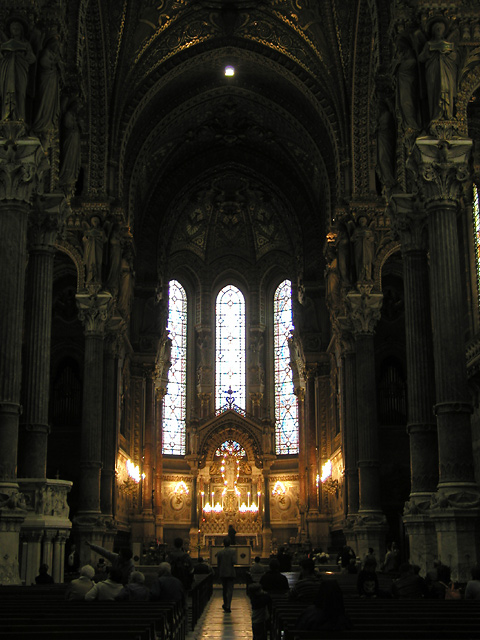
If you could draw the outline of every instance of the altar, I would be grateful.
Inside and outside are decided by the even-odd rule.
[[[229,549],[233,549],[236,553],[235,565],[240,566],[251,566],[251,547],[248,545],[231,545]],[[222,546],[212,546],[209,548],[210,554],[209,558],[211,566],[217,566],[217,554],[226,547]]]
[[[252,549],[259,549],[259,540],[260,532],[243,532],[239,535],[238,533],[235,539],[243,545],[248,546]],[[222,546],[224,537],[227,536],[227,532],[223,533],[204,533],[204,537],[205,547]]]

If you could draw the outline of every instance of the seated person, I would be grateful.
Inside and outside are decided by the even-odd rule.
[[[86,543],[91,549],[111,562],[113,568],[120,570],[122,575],[122,584],[127,584],[129,575],[135,568],[135,565],[133,559],[133,552],[128,548],[121,549],[119,553],[116,553],[86,541]]]
[[[480,565],[475,565],[471,570],[472,580],[468,581],[465,590],[465,599],[480,600]]]
[[[312,604],[317,601],[319,591],[322,580],[315,570],[315,564],[313,560],[309,558],[304,558],[300,563],[301,570],[298,582],[290,589],[289,594],[290,599],[298,600],[304,603]]]
[[[42,564],[39,568],[39,573],[40,574],[35,577],[35,582],[37,585],[42,584],[53,584],[54,582],[53,577],[49,574],[48,573],[48,568],[49,568],[47,564]]]
[[[150,597],[150,592],[145,583],[145,577],[143,573],[138,571],[134,571],[130,573],[129,579],[129,583],[123,587],[123,588],[115,598],[116,601],[149,601]]]
[[[408,563],[404,563],[400,565],[399,570],[400,575],[399,578],[393,581],[391,589],[393,597],[402,599],[409,598],[417,599],[425,596],[426,589],[424,579],[417,574],[414,573],[412,566]]]
[[[254,559],[254,563],[250,569],[249,572],[253,582],[259,582],[261,577],[266,572],[266,567],[261,564],[261,559],[258,555]]]
[[[119,594],[123,587],[122,582],[122,571],[118,568],[111,567],[109,575],[105,580],[94,585],[91,590],[86,593],[85,600],[90,601],[96,600],[103,601],[115,600],[116,596]]]
[[[72,580],[67,588],[65,595],[66,600],[83,600],[86,593],[92,589],[94,585],[93,579],[95,572],[94,568],[90,565],[85,565],[79,569],[79,578]]]
[[[153,601],[171,601],[185,603],[186,595],[182,582],[177,578],[171,575],[171,565],[167,562],[163,562],[159,564],[158,572],[158,576],[153,584],[151,589],[150,600]]]
[[[209,564],[205,562],[203,558],[199,556],[197,562],[197,564],[195,564],[193,569],[193,573],[197,575],[208,575],[213,572],[212,569]]]
[[[379,594],[379,584],[378,577],[375,570],[377,564],[375,559],[372,560],[367,557],[364,562],[364,566],[358,574],[357,581],[357,591],[359,596],[363,598],[376,598]]]
[[[267,636],[268,622],[270,618],[271,601],[271,597],[264,591],[259,583],[252,583],[248,588],[247,593],[251,601],[252,617],[252,624],[253,640],[267,640]]]
[[[345,612],[344,606],[343,595],[339,586],[335,580],[326,580],[321,582],[316,598],[313,604],[306,608],[297,621],[295,628],[299,630],[322,630],[341,631],[351,629],[352,627],[351,623]]]
[[[289,586],[288,579],[280,571],[280,564],[276,558],[271,558],[269,565],[269,570],[262,575],[260,579],[260,584],[266,592],[284,592],[289,590]]]

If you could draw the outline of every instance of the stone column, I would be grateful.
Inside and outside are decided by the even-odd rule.
[[[355,346],[351,323],[345,318],[337,318],[336,328],[337,340],[341,354],[342,368],[342,374],[341,385],[343,402],[342,411],[343,416],[342,429],[342,445],[344,452],[346,492],[346,516],[344,524],[344,532],[347,544],[356,550],[357,544],[354,528],[359,507],[359,483],[357,463],[358,458],[357,407],[356,363]]]
[[[102,460],[103,372],[103,347],[105,328],[111,297],[110,293],[102,292],[91,294],[86,291],[76,295],[80,319],[85,325],[85,347],[82,434],[81,441],[81,473],[79,493],[79,509],[74,523],[81,538],[84,533],[93,541],[103,534],[103,522],[100,505],[100,484]],[[80,548],[80,562],[87,562],[90,558],[90,550],[87,549],[84,557]]]
[[[304,542],[307,536],[306,523],[307,499],[307,482],[306,445],[305,422],[305,387],[295,387],[295,393],[298,404],[299,441],[299,512],[300,518],[298,535],[299,541]]]
[[[62,215],[60,208],[64,199],[63,195],[52,194],[37,200],[30,216],[30,235],[29,259],[27,271],[27,288],[28,310],[25,321],[24,362],[22,381],[22,397],[24,412],[22,417],[19,438],[18,476],[28,478],[46,478],[47,446],[48,434],[50,430],[48,423],[48,414],[50,375],[50,357],[53,272],[55,249],[54,244],[62,225]]]
[[[25,516],[24,505],[17,483],[17,451],[20,408],[21,362],[25,275],[27,252],[27,222],[30,205],[35,194],[42,185],[42,179],[48,164],[38,139],[25,137],[23,124],[10,122],[0,125],[0,263],[2,276],[0,280],[0,494],[0,544],[2,560],[0,564],[0,584],[16,584],[20,582],[18,562],[19,530]]]
[[[308,512],[315,511],[318,513],[317,490],[316,479],[318,467],[318,458],[317,435],[316,414],[315,381],[318,367],[317,363],[307,365],[305,372],[306,387],[305,394],[305,456],[306,468],[307,506]]]
[[[274,457],[275,456],[264,456],[263,465],[264,495],[263,503],[264,507],[263,519],[262,546],[263,553],[270,553],[271,548],[272,536],[270,517],[270,485],[269,480],[270,470]]]
[[[151,371],[146,371],[145,408],[145,424],[143,448],[144,457],[143,470],[145,477],[142,484],[142,513],[153,517],[153,506],[152,502],[154,462],[155,428],[155,389]]]
[[[156,415],[155,419],[156,429],[155,458],[154,505],[155,527],[155,536],[158,541],[163,541],[162,502],[162,487],[163,465],[163,454],[162,450],[163,442],[162,438],[163,434],[162,429],[162,415],[163,399],[166,393],[166,387],[156,387],[155,392],[155,405]]]
[[[347,303],[350,310],[349,317],[352,323],[352,328],[355,339],[356,355],[356,365],[358,433],[359,508],[354,529],[357,539],[357,553],[363,558],[369,547],[373,547],[377,557],[383,556],[386,524],[385,518],[381,510],[380,496],[379,451],[378,435],[374,344],[374,328],[380,317],[383,295],[371,293],[372,284],[357,284],[358,292],[347,293]]]
[[[409,499],[405,506],[403,522],[409,539],[410,562],[428,570],[433,568],[433,561],[437,554],[435,528],[428,514],[431,496],[435,492],[438,481],[438,450],[437,429],[433,409],[435,401],[435,390],[432,331],[430,305],[427,234],[426,226],[427,220],[425,213],[411,194],[393,195],[391,201],[392,227],[401,240],[404,277],[408,402],[408,417],[407,430],[409,434],[410,448],[411,489]]]
[[[121,327],[114,330],[110,329],[105,337],[104,346],[103,406],[102,455],[100,502],[101,511],[106,529],[103,542],[104,547],[113,550],[113,543],[117,530],[115,525],[114,510],[115,474],[117,447],[118,413],[118,398],[117,394],[118,372],[118,360],[122,347],[123,336]]]
[[[188,462],[190,466],[192,474],[192,487],[190,523],[189,540],[190,538],[190,553],[193,558],[194,553],[198,552],[199,538],[199,526],[198,503],[198,460],[196,456],[188,456]]]
[[[442,562],[451,566],[454,579],[468,580],[471,566],[478,562],[479,552],[476,530],[480,508],[480,494],[475,480],[470,419],[472,409],[467,384],[463,315],[462,286],[457,229],[457,211],[463,195],[464,184],[470,176],[469,164],[473,143],[469,138],[443,139],[417,139],[409,166],[417,173],[417,184],[421,191],[427,212],[430,253],[430,282],[435,370],[436,405],[439,463],[439,485],[431,504],[430,515],[435,523],[439,556]]]

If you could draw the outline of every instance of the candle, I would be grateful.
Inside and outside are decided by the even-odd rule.
[[[250,505],[250,492],[247,492],[247,507],[251,506]]]
[[[258,503],[258,505],[257,505],[260,512],[260,497],[261,493],[259,490],[257,493]]]
[[[204,491],[201,491],[201,497],[202,511],[204,507]]]

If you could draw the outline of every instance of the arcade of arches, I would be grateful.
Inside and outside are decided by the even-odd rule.
[[[75,542],[82,563],[91,560],[86,540],[110,548],[131,545],[138,554],[154,540],[168,544],[181,535],[191,550],[204,552],[233,524],[240,542],[266,557],[280,544],[306,544],[334,551],[348,542],[360,556],[371,546],[381,559],[389,542],[397,541],[405,558],[428,570],[438,557],[463,581],[480,557],[480,409],[480,275],[480,13],[478,1],[378,0],[3,0],[0,9],[0,498],[0,583],[30,582],[44,560],[58,582],[63,579],[65,554]],[[226,287],[242,300],[228,334],[216,306]],[[279,338],[275,291],[287,282],[290,324]],[[173,282],[185,294],[173,325]],[[227,389],[243,401],[218,402]]]

